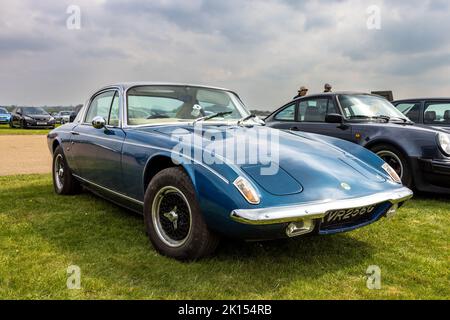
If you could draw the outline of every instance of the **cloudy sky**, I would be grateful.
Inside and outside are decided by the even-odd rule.
[[[269,110],[280,106],[291,99],[300,85],[306,85],[314,92],[321,91],[325,82],[331,82],[336,90],[393,90],[396,98],[419,96],[450,96],[450,0],[314,0],[310,1],[290,0],[150,0],[146,1],[92,0],[0,0],[0,105],[44,105],[77,104],[86,100],[92,91],[106,84],[125,81],[162,81],[195,83],[226,87],[237,91],[249,107]],[[77,5],[81,10],[81,29],[73,30],[67,28],[69,5]],[[381,29],[368,29],[367,22],[372,17],[367,10],[372,4],[380,7]]]

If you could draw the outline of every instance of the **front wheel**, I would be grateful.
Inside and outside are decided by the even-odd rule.
[[[53,176],[53,183],[55,192],[60,195],[70,195],[78,193],[81,189],[79,182],[74,177],[68,165],[61,146],[58,146],[55,150],[53,157],[53,164],[52,168]]]
[[[393,168],[402,180],[403,184],[411,189],[413,186],[413,181],[412,172],[408,161],[401,151],[394,147],[389,145],[379,145],[372,148],[372,151],[375,153]]]
[[[190,179],[183,169],[178,167],[174,167],[163,170],[154,177],[146,190],[144,202],[144,217],[146,229],[150,240],[157,251],[164,255],[180,260],[195,260],[212,254],[218,245],[219,237],[209,230],[204,220]]]

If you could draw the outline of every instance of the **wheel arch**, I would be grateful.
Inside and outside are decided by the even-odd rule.
[[[371,141],[365,145],[363,146],[366,148],[370,150],[372,150],[375,146],[382,145],[388,145],[393,147],[399,150],[406,159],[410,162],[410,157],[408,153],[405,148],[404,148],[399,144],[388,139],[379,139]]]
[[[144,169],[143,178],[143,187],[145,192],[148,186],[154,177],[160,172],[165,169],[173,167],[180,167],[186,172],[190,179],[195,189],[196,189],[195,180],[195,175],[192,168],[183,164],[178,164],[174,162],[170,155],[163,153],[159,153],[152,156],[147,162]]]

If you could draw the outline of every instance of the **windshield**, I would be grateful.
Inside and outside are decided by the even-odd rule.
[[[34,115],[46,115],[47,113],[43,108],[33,107],[24,107],[23,110],[23,114]]]
[[[213,115],[219,113],[227,113],[221,117],[215,117],[207,121],[236,121],[250,114],[236,95],[231,92],[215,89],[181,86],[140,86],[131,88],[127,93],[127,103],[128,107],[127,112],[129,125],[141,125],[180,122],[191,122],[197,119]]]
[[[7,110],[3,108],[0,108],[0,114],[8,114]]]
[[[382,98],[374,96],[368,95],[340,95],[338,98],[342,108],[345,116],[350,119],[353,118],[366,118],[387,117],[391,118],[398,119],[398,118],[408,120],[405,115],[404,115],[389,102]]]

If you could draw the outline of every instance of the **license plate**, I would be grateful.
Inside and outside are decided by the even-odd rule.
[[[364,216],[372,214],[377,206],[367,206],[365,207],[356,208],[350,209],[329,211],[324,219],[324,223],[327,225],[339,224],[357,220]]]
[[[37,122],[37,125],[47,125],[47,122]]]

